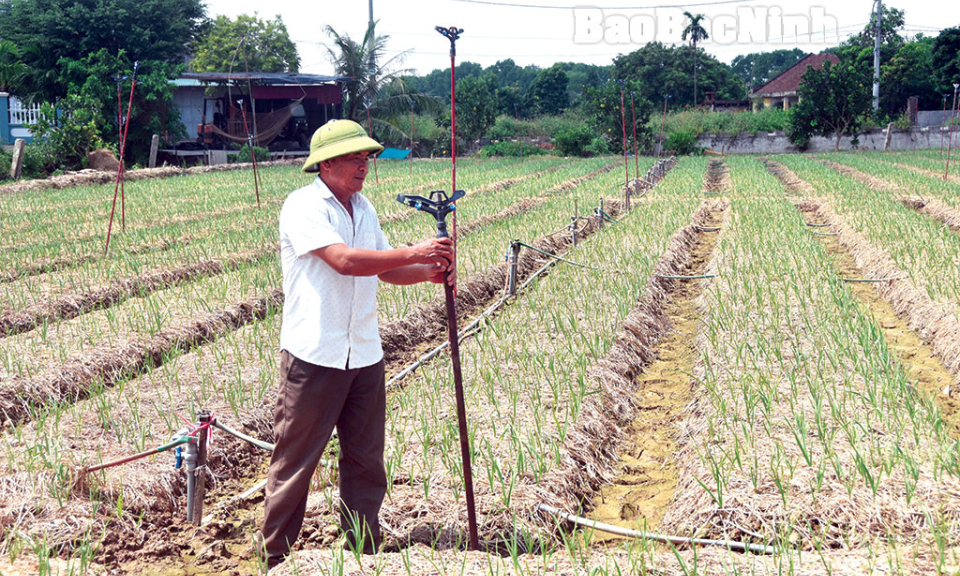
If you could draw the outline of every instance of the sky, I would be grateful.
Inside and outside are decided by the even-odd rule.
[[[808,52],[819,52],[864,29],[874,5],[873,0],[848,0],[833,2],[798,0],[776,4],[761,0],[691,0],[685,3],[674,0],[601,0],[588,5],[581,0],[424,0],[391,1],[373,0],[373,13],[378,33],[388,35],[388,56],[403,59],[394,63],[396,69],[409,69],[420,75],[449,66],[449,41],[434,30],[435,25],[465,29],[457,43],[457,62],[470,61],[486,66],[511,57],[520,66],[531,64],[544,68],[561,61],[608,65],[616,55],[629,53],[654,40],[668,44],[681,43],[680,33],[685,25],[682,11],[706,15],[705,27],[712,38],[699,46],[723,62],[730,63],[737,55],[770,50],[800,48]],[[323,32],[326,25],[359,41],[363,37],[369,17],[369,0],[351,0],[307,2],[300,0],[206,0],[209,16],[251,14],[267,20],[280,16],[297,45],[301,60],[301,73],[333,74],[327,51],[331,39]],[[960,5],[953,0],[888,0],[883,5],[905,10],[906,34],[936,35],[942,28],[960,25]]]

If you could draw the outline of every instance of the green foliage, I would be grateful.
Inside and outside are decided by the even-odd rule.
[[[359,121],[361,114],[377,100],[380,93],[385,87],[398,81],[403,88],[408,86],[401,78],[410,71],[393,68],[404,58],[405,52],[387,59],[386,44],[389,36],[376,34],[376,22],[372,22],[368,27],[361,41],[357,42],[345,34],[340,34],[329,25],[325,27],[326,34],[333,40],[333,46],[328,48],[328,53],[337,75],[356,79],[344,84],[344,94],[343,109],[345,118]]]
[[[554,137],[554,144],[559,152],[565,156],[584,156],[593,155],[588,151],[595,134],[586,126],[580,126],[562,130]]]
[[[537,146],[510,141],[502,141],[482,147],[478,153],[480,157],[504,157],[508,156],[513,157],[524,157],[547,154],[547,151]]]
[[[226,72],[239,69],[267,72],[299,72],[300,60],[296,46],[290,38],[286,26],[278,15],[275,20],[262,20],[254,16],[241,14],[235,20],[223,15],[217,16],[208,32],[198,44],[195,53],[195,58],[191,63],[191,69],[200,72],[213,71]]]
[[[68,95],[68,86],[61,74],[60,60],[80,61],[101,50],[114,55],[123,52],[131,60],[164,62],[177,65],[191,51],[192,45],[202,32],[206,17],[202,0],[100,0],[96,2],[78,2],[74,0],[5,0],[0,11],[0,38],[11,41],[23,50],[22,61],[30,69],[17,88],[19,95],[41,101],[53,101]]]
[[[491,89],[488,82],[484,79],[475,77],[469,77],[457,83],[457,132],[463,139],[472,141],[482,137],[489,127],[493,125],[496,118],[496,103]]]
[[[236,152],[238,153],[228,155],[228,163],[237,163],[252,162],[249,144],[245,144]],[[255,158],[257,162],[265,162],[272,159],[269,149],[265,147],[254,146],[253,149]]]
[[[673,151],[677,155],[698,155],[703,152],[697,143],[697,137],[692,131],[686,130],[678,130],[669,133],[665,138],[664,143],[664,149]]]
[[[615,83],[609,82],[599,87],[586,89],[581,109],[594,130],[594,135],[604,138],[608,142],[609,151],[616,151],[622,148],[623,131],[621,115],[621,88]],[[624,88],[625,94],[623,99],[625,110],[627,139],[632,141],[633,133],[633,111],[631,107],[631,92],[635,92],[634,105],[636,113],[636,131],[639,149],[647,149],[653,144],[653,132],[649,125],[649,119],[654,110],[654,106],[640,95],[642,85],[637,81],[626,82]]]
[[[631,53],[615,57],[611,77],[637,82],[636,93],[662,107],[665,95],[670,95],[669,104],[672,109],[680,109],[698,104],[693,101],[694,82],[691,71],[694,49],[689,46],[670,47],[658,42],[652,42]],[[707,91],[715,92],[718,99],[743,99],[746,93],[743,81],[727,66],[712,56],[700,50],[697,63],[699,91],[701,95]]]
[[[835,135],[837,149],[842,135],[857,135],[871,107],[869,76],[852,64],[842,61],[834,66],[828,60],[820,71],[808,66],[799,90],[800,102],[794,107],[788,131],[789,140],[804,148],[812,136],[824,136]]]
[[[556,63],[551,67],[539,73],[528,91],[536,110],[541,114],[554,115],[559,114],[565,110],[569,104],[569,97],[566,91],[568,80],[566,72]]]
[[[18,46],[10,40],[0,40],[0,90],[9,91],[11,85],[19,84],[23,77],[28,72],[28,68],[21,60],[22,54]]]
[[[731,68],[743,81],[748,88],[757,87],[766,83],[788,68],[794,65],[808,54],[797,47],[791,50],[783,49],[767,52],[762,52],[736,56],[732,61]]]
[[[665,123],[664,132],[671,132],[680,130],[689,131],[696,135],[703,133],[733,133],[748,132],[752,135],[763,132],[771,132],[779,130],[787,130],[791,113],[780,108],[766,108],[754,113],[726,111],[713,112],[696,109],[687,110],[668,114]],[[650,128],[659,134],[661,119],[658,115],[650,118]]]
[[[49,103],[43,104],[38,115],[37,122],[29,126],[35,140],[33,145],[40,149],[44,171],[50,172],[56,169],[72,170],[85,166],[86,155],[93,149],[102,147],[103,143],[98,134],[99,112],[79,96],[73,95],[59,101],[59,110]]]
[[[938,90],[942,93],[953,93],[953,88],[952,84],[960,82],[960,25],[942,30],[935,40],[932,49],[932,60],[931,64],[938,86]]]
[[[140,62],[127,135],[125,162],[145,164],[148,158],[150,142],[153,134],[160,134],[162,141],[171,142],[183,137],[178,109],[173,104],[173,86],[170,81],[179,75],[181,67],[158,61]],[[133,69],[132,63],[124,53],[113,55],[104,48],[79,60],[61,59],[61,75],[69,94],[76,96],[86,102],[86,106],[98,112],[95,118],[99,137],[118,146],[120,126],[117,116],[117,85],[114,78],[118,70],[130,78],[122,82],[120,87],[124,119],[127,113]]]
[[[881,63],[881,77],[880,108],[885,116],[892,119],[897,117],[907,108],[907,100],[912,96],[918,96],[920,109],[936,109],[941,101],[938,94],[934,75],[932,50],[934,43],[933,38],[920,38],[914,41],[904,43],[891,58]]]

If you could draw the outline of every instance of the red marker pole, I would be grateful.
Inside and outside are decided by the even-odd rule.
[[[368,135],[372,138],[373,136],[372,129],[372,125],[371,114],[368,106],[367,110],[368,122]],[[373,158],[373,163],[375,174],[375,180],[377,184],[379,181],[377,167],[377,160],[375,155]]]
[[[943,105],[942,113],[941,130],[941,142],[939,158],[942,159],[944,138],[944,128],[946,124],[946,103],[947,95],[942,95]]]
[[[255,189],[258,208],[260,207],[259,186],[258,179],[258,165],[256,160],[253,140],[253,136],[249,131],[248,125],[245,113],[245,106],[242,101],[238,101],[240,107],[245,129],[247,132],[248,140],[248,144],[251,154],[252,166],[254,177]]]
[[[119,191],[121,196],[122,220],[122,226],[125,230],[125,213],[122,183],[123,185],[125,143],[129,126],[129,122],[132,106],[132,102],[136,81],[136,77],[139,66],[138,60],[134,65],[130,95],[126,119],[120,145],[120,157],[114,195],[111,210],[106,241],[105,244],[104,255],[108,252],[112,229],[112,224],[114,219],[117,196]]]
[[[639,168],[638,147],[636,131],[635,99],[635,92],[631,92],[631,105],[632,111],[633,131],[633,135],[635,158],[635,172],[636,178],[639,178]]]
[[[670,95],[664,95],[664,105],[659,142],[657,157],[658,162],[661,156],[663,145],[663,137],[665,122],[665,118],[667,110],[667,101]]]
[[[409,172],[412,177],[413,161],[413,157],[414,143],[413,139],[414,121],[414,104],[412,98],[409,102],[411,107],[410,112],[410,142],[409,165]]]
[[[945,171],[943,179],[946,180],[948,177],[949,168],[952,152],[952,145],[953,135],[955,131],[955,121],[957,104],[958,88],[960,88],[960,84],[954,84],[954,96],[951,115],[951,119],[949,128],[948,145],[948,152]]]
[[[625,170],[625,186],[629,186],[629,173],[627,157],[627,139],[625,127],[625,107],[623,87],[623,81],[618,79],[617,83],[619,84],[620,90],[621,105],[620,107],[621,111],[622,133],[622,142]]]

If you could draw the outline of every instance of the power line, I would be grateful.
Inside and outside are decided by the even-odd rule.
[[[695,3],[688,3],[677,5],[622,6],[590,6],[591,9],[612,10],[640,10],[674,8],[683,8],[733,4],[742,4],[757,0],[714,0],[714,1]],[[452,0],[458,2],[502,7],[521,8],[554,9],[569,10],[586,8],[586,6],[558,6],[497,2],[486,0]]]

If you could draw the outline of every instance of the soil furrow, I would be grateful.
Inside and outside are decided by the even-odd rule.
[[[12,194],[24,192],[32,192],[53,189],[60,189],[81,186],[110,184],[116,182],[116,173],[87,169],[76,172],[65,174],[44,179],[30,180],[0,186],[0,194]],[[202,166],[183,169],[174,167],[164,167],[125,171],[125,181],[132,181],[165,178],[195,174],[202,174],[225,171],[251,169],[252,163],[238,163],[212,166]],[[297,159],[263,162],[258,164],[259,168],[277,166],[300,166],[302,161]]]
[[[697,306],[710,279],[668,280],[664,290],[662,308],[666,328],[653,351],[653,358],[636,380],[633,396],[637,417],[625,427],[614,478],[610,484],[603,486],[592,500],[594,508],[590,515],[592,519],[629,528],[656,526],[673,497],[679,477],[673,454],[675,450],[675,421],[694,396],[695,384],[690,375],[698,358],[696,343],[702,315]],[[694,225],[698,227],[685,246],[685,254],[676,255],[673,275],[692,276],[705,275],[713,260],[718,243],[728,204],[716,201],[705,203],[696,216]],[[595,540],[606,540],[623,538],[611,534],[596,533]]]
[[[95,383],[108,387],[159,366],[170,356],[185,352],[249,323],[263,318],[269,308],[282,306],[283,296],[282,289],[276,288],[266,295],[229,306],[217,312],[179,326],[165,329],[146,341],[127,342],[120,345],[102,344],[82,357],[68,362],[59,369],[31,378],[13,378],[3,383],[0,392],[0,420],[18,424],[30,418],[32,407],[52,402],[73,401],[86,397]],[[404,319],[380,327],[386,361],[390,363],[412,353],[409,348],[440,338],[446,331],[445,304],[440,297],[417,308]],[[497,264],[475,275],[459,286],[458,309],[464,318],[488,304],[505,282],[506,264]],[[560,250],[572,241],[567,233],[560,240],[549,237],[535,243],[536,248],[549,252]],[[527,252],[520,257],[520,269],[522,279],[540,265],[541,258],[532,256]],[[561,186],[574,186],[606,171],[602,168],[570,180]],[[584,221],[579,237],[589,234],[596,225],[596,221]],[[611,201],[609,213],[616,215],[620,211],[619,201]]]
[[[237,502],[217,513],[214,521],[207,530],[198,532],[185,524],[179,516],[168,513],[149,515],[149,525],[135,528],[141,542],[145,541],[146,545],[132,544],[130,539],[113,535],[122,531],[129,532],[135,530],[129,526],[113,526],[110,530],[109,544],[104,552],[105,556],[118,562],[134,561],[142,565],[145,553],[150,557],[170,557],[190,551],[207,550],[212,547],[218,552],[212,554],[200,553],[189,565],[203,568],[196,573],[208,573],[227,568],[236,569],[237,562],[252,562],[253,556],[246,531],[254,511],[247,509],[260,500],[257,495],[245,502]],[[207,492],[206,506],[212,506],[214,502],[228,499],[252,482],[255,477],[263,472],[263,458],[254,456],[230,468],[231,480]],[[478,300],[484,296],[479,291],[493,295],[502,285],[503,271],[499,270],[500,280],[490,284],[482,281],[460,287],[460,310],[462,314],[467,306],[465,301],[473,301],[472,309],[485,305]],[[330,543],[335,537],[335,530],[314,518],[307,517],[299,547]],[[251,434],[268,438],[272,435],[268,419],[270,407],[266,404],[238,427]],[[385,354],[394,358],[387,366],[388,373],[401,368],[403,350],[391,347],[396,346],[408,347],[408,342],[392,344],[384,340]],[[442,322],[430,327],[431,334],[417,334],[417,340],[439,340],[445,336],[446,323]],[[175,483],[165,490],[168,496],[182,495],[183,476],[171,474],[164,477]],[[538,247],[549,248],[560,244],[550,236],[535,243]],[[532,258],[521,259],[521,267],[529,270],[543,263]],[[232,452],[238,443],[228,439],[219,449]],[[610,201],[608,206],[613,215],[620,212],[619,201]],[[662,263],[656,270],[667,273],[675,269]],[[249,454],[249,448],[240,447],[238,453]],[[488,277],[496,275],[498,271],[488,269]],[[420,324],[405,320],[395,324]],[[588,230],[584,227],[580,235],[581,239]],[[680,241],[674,239],[671,247]],[[569,236],[564,229],[564,238]]]
[[[71,319],[88,312],[112,306],[134,296],[143,296],[157,291],[205,277],[212,276],[258,261],[277,252],[276,247],[268,247],[243,253],[221,260],[210,260],[180,267],[117,280],[106,286],[81,294],[64,295],[56,300],[34,305],[19,311],[12,311],[0,314],[0,339],[29,331],[44,323]]]
[[[270,309],[281,307],[283,299],[282,289],[275,289],[266,295],[241,302],[175,327],[165,328],[151,338],[144,341],[124,343],[120,345],[102,344],[80,358],[69,361],[60,368],[34,378],[14,378],[4,382],[0,391],[0,421],[16,424],[29,419],[36,406],[53,402],[72,401],[86,397],[95,383],[108,387],[159,366],[168,358],[209,342],[244,325],[264,318]]]
[[[951,230],[960,231],[960,211],[957,210],[934,198],[926,198],[916,195],[904,195],[897,199],[905,205],[948,226]],[[908,190],[899,185],[863,172],[851,167],[824,160],[823,163],[841,173],[850,175],[867,185],[877,189],[888,190],[903,194],[907,194]]]
[[[947,307],[932,300],[927,293],[918,289],[885,251],[872,245],[866,237],[846,225],[843,217],[835,213],[827,200],[819,198],[791,198],[791,202],[803,213],[808,222],[830,224],[829,230],[837,236],[817,235],[829,252],[837,257],[840,276],[849,278],[893,279],[881,282],[852,282],[849,287],[875,318],[891,350],[895,351],[901,364],[920,389],[937,403],[951,436],[960,439],[960,398],[955,391],[955,383],[960,377],[960,319]],[[769,160],[765,163],[782,182],[798,182],[798,177],[785,167]]]

